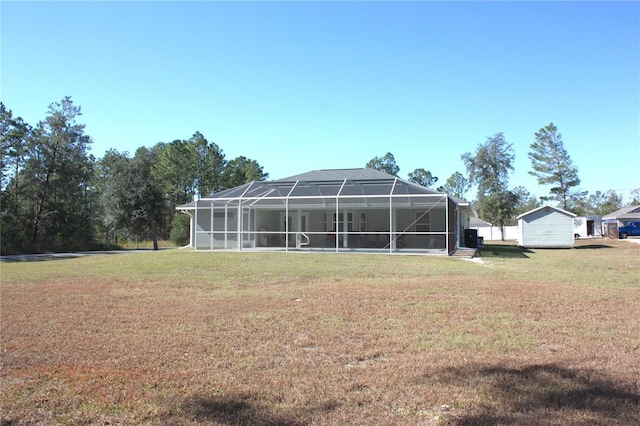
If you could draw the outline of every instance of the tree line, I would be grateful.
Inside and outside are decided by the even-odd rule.
[[[537,178],[538,184],[549,186],[549,195],[536,198],[524,187],[509,188],[509,174],[514,171],[515,154],[512,144],[507,142],[503,133],[499,133],[487,138],[483,144],[478,144],[475,153],[467,152],[460,155],[467,172],[466,176],[459,172],[454,172],[438,190],[456,198],[464,198],[473,185],[477,186],[476,198],[473,203],[481,218],[497,226],[514,225],[518,215],[542,205],[546,202],[555,202],[562,208],[579,216],[596,215],[603,216],[624,207],[623,197],[612,189],[604,192],[597,191],[593,194],[578,189],[580,182],[577,169],[563,145],[562,137],[555,124],[551,123],[535,132],[528,155],[532,169],[529,173]],[[389,152],[381,157],[375,157],[367,163],[366,167],[375,169],[397,176],[400,169],[396,163],[393,155]],[[413,182],[430,188],[434,186],[438,180],[430,171],[420,168],[408,173],[408,179]],[[640,187],[631,192],[633,198],[627,205],[640,205]]]
[[[151,240],[157,249],[158,239],[171,239],[179,245],[188,240],[188,216],[176,214],[175,207],[211,193],[240,185],[250,181],[267,179],[268,175],[257,161],[241,156],[227,161],[221,148],[197,131],[190,139],[159,143],[150,148],[139,147],[132,157],[128,152],[108,151],[98,160],[88,152],[92,139],[84,133],[85,126],[77,122],[82,110],[68,97],[50,105],[45,119],[32,127],[0,102],[0,169],[0,250],[3,254],[87,250],[112,247],[129,240]]]
[[[196,131],[190,139],[158,143],[150,148],[140,147],[132,154],[109,149],[100,160],[88,153],[92,140],[78,121],[82,110],[68,97],[49,105],[45,119],[31,126],[0,102],[0,253],[5,254],[87,250],[114,247],[126,241],[152,240],[155,249],[159,239],[170,239],[177,244],[187,243],[189,236],[189,217],[176,213],[175,207],[210,194],[257,180],[265,180],[269,176],[258,162],[243,156],[227,160],[221,148]],[[582,216],[590,214],[605,215],[623,206],[623,197],[612,190],[590,194],[576,189],[580,183],[577,170],[562,143],[562,136],[552,123],[535,133],[529,156],[532,167],[531,174],[537,177],[539,185],[551,185],[549,196],[536,199],[523,187],[509,188],[509,175],[514,169],[515,153],[502,132],[494,135],[477,146],[475,153],[468,152],[460,156],[467,173],[454,172],[437,190],[463,199],[474,184],[478,189],[474,203],[480,217],[498,226],[514,224],[516,215],[553,200],[563,208]],[[392,153],[374,158],[364,165],[397,176],[400,170]],[[410,181],[432,189],[439,179],[423,167],[407,173]],[[640,189],[636,189],[630,204],[640,204]]]

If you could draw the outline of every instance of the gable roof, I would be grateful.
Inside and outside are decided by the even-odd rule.
[[[524,217],[534,213],[543,209],[551,209],[558,212],[569,216],[574,218],[578,216],[577,215],[573,213],[564,210],[553,206],[546,205],[534,209],[524,213],[516,217],[516,221]]]
[[[602,217],[603,220],[610,219],[640,219],[640,206],[636,205],[631,205],[633,206],[628,206],[609,214]]]

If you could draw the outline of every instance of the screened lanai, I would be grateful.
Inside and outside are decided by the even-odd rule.
[[[191,215],[191,245],[197,250],[259,250],[412,253],[429,253],[448,254],[456,250],[462,243],[462,230],[466,228],[471,211],[467,203],[421,186],[371,169],[349,169],[345,170],[322,170],[274,181],[256,181],[202,198],[190,204],[178,208]]]

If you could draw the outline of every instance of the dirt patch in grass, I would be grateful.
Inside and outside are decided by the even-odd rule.
[[[640,422],[640,326],[639,245],[602,239],[609,249],[587,247],[579,250],[532,250],[523,257],[502,256],[486,257],[481,265],[443,257],[261,253],[202,253],[171,251],[2,265],[1,308],[2,387],[0,395],[2,424],[210,424],[214,425],[401,424],[632,424]],[[506,246],[504,253],[519,250]]]

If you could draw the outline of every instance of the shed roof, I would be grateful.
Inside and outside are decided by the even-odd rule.
[[[530,215],[543,209],[551,209],[558,212],[562,214],[564,214],[573,218],[577,217],[577,215],[559,208],[552,206],[545,205],[521,214],[521,215],[517,216],[516,219],[517,220]]]

